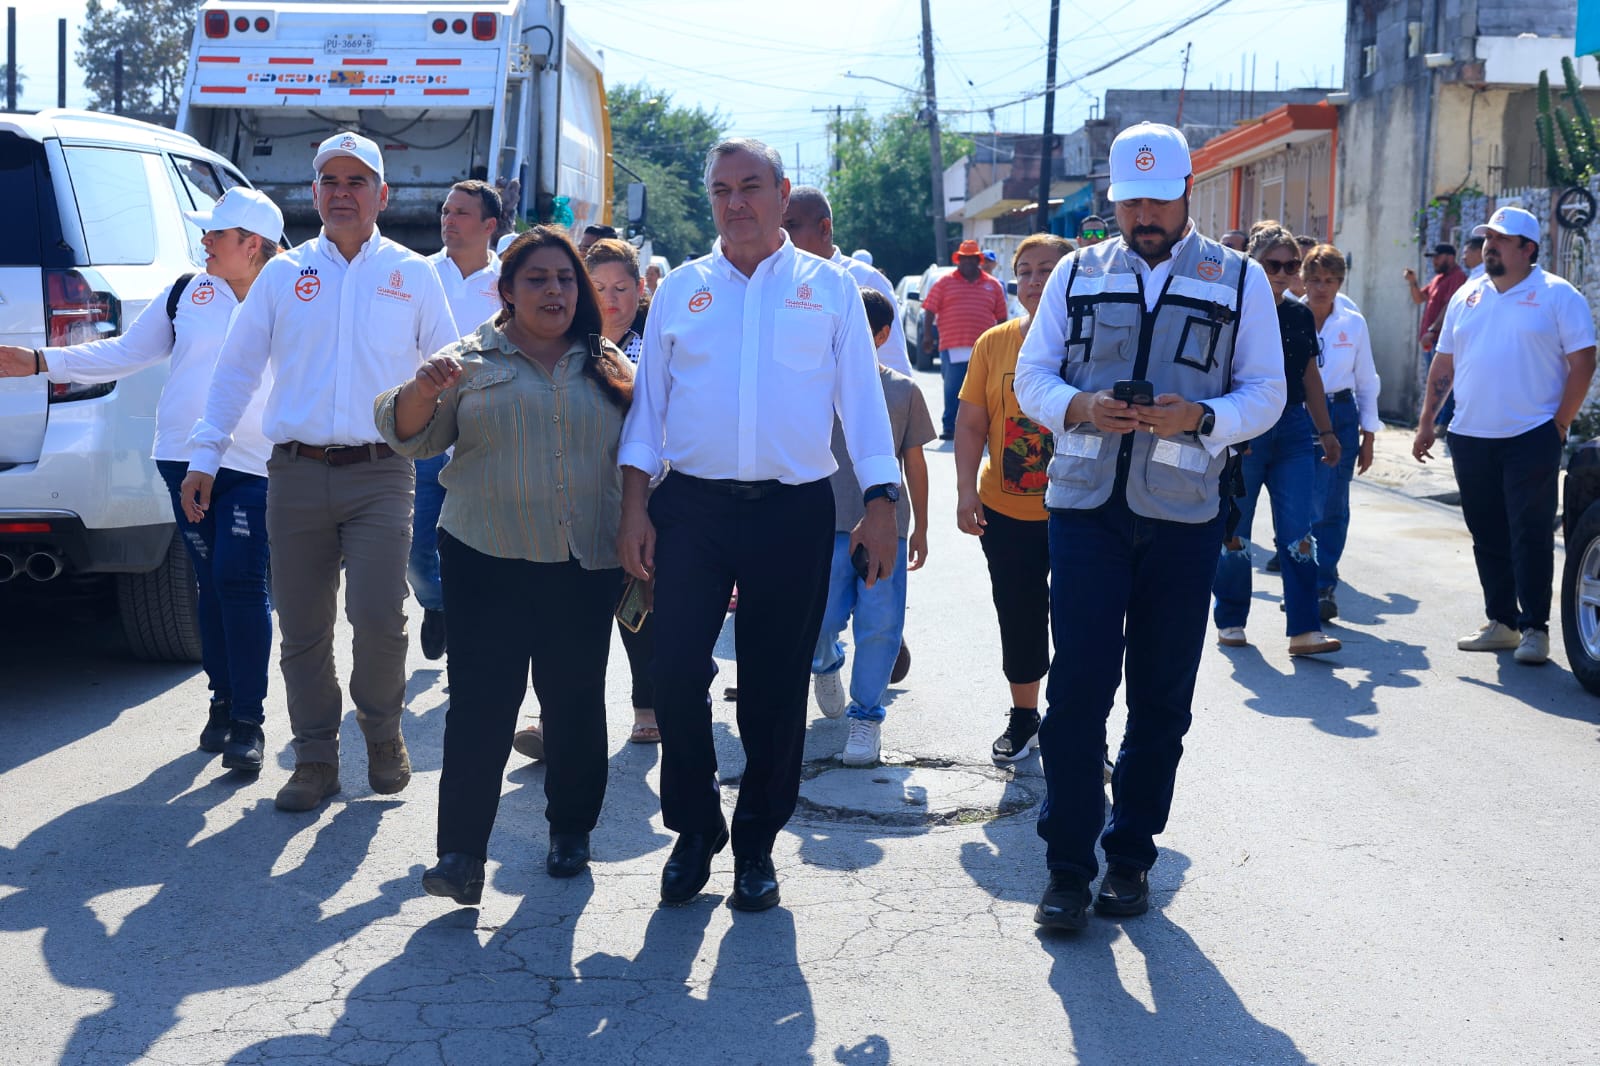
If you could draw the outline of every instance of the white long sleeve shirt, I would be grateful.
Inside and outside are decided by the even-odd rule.
[[[909,358],[898,307],[893,290],[885,276],[873,267],[859,260],[845,256],[835,246],[831,261],[846,270],[856,281],[859,286],[872,288],[884,295],[895,310],[890,329],[890,334],[885,343],[877,348],[877,357],[880,364],[896,370],[909,377],[915,377]]]
[[[1372,353],[1368,328],[1364,318],[1359,312],[1343,308],[1337,302],[1319,332],[1320,348],[1319,367],[1325,392],[1329,395],[1346,390],[1352,390],[1357,404],[1360,430],[1374,433],[1383,427],[1378,408],[1378,397],[1381,384]]]
[[[488,264],[483,268],[465,277],[445,250],[428,257],[435,268],[445,292],[456,325],[466,337],[474,334],[480,325],[496,316],[504,306],[498,289],[502,261],[490,250]]]
[[[376,396],[413,376],[421,362],[457,340],[456,328],[438,275],[425,258],[375,232],[350,262],[322,235],[270,260],[257,279],[236,318],[219,355],[204,414],[191,433],[190,469],[213,474],[247,405],[269,365],[274,376],[261,421],[264,434],[274,444],[297,442],[318,447],[381,442],[372,414]]]
[[[646,325],[633,402],[624,426],[618,462],[657,476],[668,462],[673,470],[698,478],[803,484],[827,478],[838,468],[831,451],[833,417],[837,411],[858,482],[864,486],[901,482],[873,345],[857,283],[848,273],[826,260],[797,252],[785,234],[782,246],[746,277],[723,254],[719,239],[711,254],[674,270],[658,287]]]
[[[58,382],[101,383],[120,379],[170,357],[169,375],[157,404],[152,459],[188,462],[190,430],[203,413],[215,366],[231,321],[240,306],[229,284],[202,272],[191,278],[178,300],[174,319],[168,319],[167,310],[171,284],[153,299],[123,335],[68,347],[45,348],[49,381]],[[271,379],[269,373],[247,400],[229,446],[220,458],[220,465],[243,473],[264,476],[271,445],[261,430],[262,413]]]
[[[1247,263],[1243,300],[1231,370],[1230,391],[1219,397],[1202,399],[1212,408],[1215,420],[1212,432],[1199,439],[1214,456],[1229,445],[1251,440],[1272,427],[1280,417],[1286,400],[1282,349],[1275,299],[1262,267],[1252,260]],[[1053,433],[1067,428],[1066,413],[1071,401],[1081,390],[1062,380],[1059,373],[1069,327],[1066,290],[1072,270],[1059,268],[1051,272],[1021,350],[1014,386],[1021,409]],[[1172,250],[1170,258],[1152,269],[1137,254],[1129,257],[1142,277],[1146,312],[1153,310],[1170,274],[1171,266],[1193,235],[1193,228]]]

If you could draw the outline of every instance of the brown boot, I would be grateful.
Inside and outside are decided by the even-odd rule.
[[[367,741],[369,765],[369,784],[376,793],[386,795],[399,793],[407,787],[411,778],[411,767],[408,753],[403,736],[398,735],[390,741]]]
[[[275,805],[279,810],[299,812],[314,810],[328,797],[339,792],[341,788],[336,765],[327,763],[305,763],[297,766],[292,776],[276,795]]]

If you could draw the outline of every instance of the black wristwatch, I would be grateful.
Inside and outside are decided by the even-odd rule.
[[[901,494],[901,485],[894,483],[885,483],[868,487],[863,494],[863,503],[867,504],[878,498],[884,498],[893,504],[898,504]]]
[[[1209,436],[1215,427],[1215,413],[1209,405],[1203,402],[1199,404],[1202,412],[1198,426],[1192,433],[1193,437]]]

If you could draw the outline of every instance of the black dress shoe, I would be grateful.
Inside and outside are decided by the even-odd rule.
[[[445,654],[447,647],[445,617],[443,610],[424,609],[420,638],[421,649],[426,659],[438,660]]]
[[[661,885],[661,899],[663,903],[675,905],[689,902],[699,894],[708,880],[713,857],[727,845],[730,836],[724,823],[715,833],[686,833],[680,835],[663,870]]]
[[[480,903],[484,880],[484,861],[463,853],[447,853],[439,858],[438,864],[423,873],[422,884],[427,894],[449,898],[464,906],[474,906]]]
[[[251,773],[259,772],[262,768],[264,749],[264,733],[262,727],[256,723],[244,721],[235,721],[231,724],[226,744],[223,748],[221,763],[224,768]]]
[[[218,753],[223,751],[228,738],[231,722],[231,700],[227,698],[216,698],[211,700],[208,712],[208,720],[200,735],[198,746],[201,750],[211,753]]]
[[[1149,891],[1147,871],[1112,863],[1108,868],[1095,901],[1095,909],[1099,914],[1116,917],[1136,916],[1145,913],[1149,906]]]
[[[728,906],[737,910],[751,912],[766,910],[778,904],[780,900],[780,890],[773,863],[769,853],[755,856],[735,856],[734,888],[728,900]]]
[[[1086,880],[1078,875],[1062,871],[1051,871],[1049,884],[1039,903],[1034,916],[1036,923],[1047,928],[1066,931],[1080,931],[1086,928],[1088,923],[1087,910],[1091,900],[1091,894]]]
[[[585,832],[551,832],[546,866],[548,875],[555,878],[571,878],[586,869],[590,860],[590,843],[589,834]]]

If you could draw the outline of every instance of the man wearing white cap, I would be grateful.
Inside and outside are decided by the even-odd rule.
[[[1207,624],[1210,591],[1223,539],[1219,483],[1232,444],[1247,442],[1276,424],[1286,399],[1280,332],[1271,288],[1259,264],[1199,234],[1189,218],[1191,167],[1187,142],[1174,127],[1144,123],[1123,130],[1110,147],[1110,190],[1120,234],[1064,258],[1051,274],[1021,351],[1014,387],[1022,411],[1056,435],[1046,497],[1051,563],[1053,656],[1039,734],[1048,794],[1038,822],[1051,878],[1034,918],[1045,927],[1074,931],[1086,927],[1099,836],[1108,868],[1093,906],[1102,915],[1127,917],[1148,909],[1148,872],[1158,857],[1153,837],[1165,828]],[[1102,775],[1107,716],[1125,675],[1128,719],[1113,773],[1111,822],[1104,821]]]
[[[1566,280],[1542,270],[1536,262],[1542,235],[1536,217],[1521,208],[1502,207],[1472,233],[1484,237],[1484,275],[1462,285],[1447,306],[1436,346],[1412,454],[1420,461],[1430,458],[1439,408],[1453,392],[1456,403],[1447,438],[1489,621],[1458,641],[1458,649],[1473,651],[1514,649],[1517,662],[1537,665],[1548,661],[1555,519],[1561,455],[1567,433],[1583,402],[1597,365],[1594,321],[1584,297]]]
[[[375,223],[388,198],[379,146],[355,133],[337,133],[323,142],[315,156],[313,194],[324,226],[319,236],[272,260],[262,272],[223,344],[202,419],[194,424],[189,472],[182,485],[184,502],[202,511],[211,505],[212,477],[251,395],[269,366],[273,377],[261,427],[272,445],[265,521],[273,549],[272,588],[281,631],[281,663],[293,736],[296,770],[275,800],[281,810],[312,810],[339,789],[339,727],[344,708],[332,653],[340,572],[347,582],[346,614],[355,632],[350,693],[367,743],[369,783],[378,794],[398,793],[410,782],[410,763],[401,732],[407,642],[404,607],[413,497],[413,466],[383,443],[372,414],[375,397],[458,337],[438,275],[426,259],[381,236]]]

